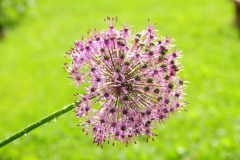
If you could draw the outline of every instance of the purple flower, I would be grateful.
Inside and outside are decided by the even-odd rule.
[[[168,118],[170,113],[176,112],[186,104],[183,97],[184,93],[185,83],[183,79],[178,77],[177,74],[182,67],[176,60],[181,57],[180,51],[173,49],[172,40],[168,37],[158,37],[155,25],[150,25],[149,20],[145,30],[135,33],[131,33],[131,26],[123,25],[122,29],[118,30],[113,26],[117,22],[117,18],[109,18],[105,19],[108,23],[108,30],[97,32],[95,29],[93,33],[88,32],[91,36],[87,39],[84,38],[80,41],[75,41],[75,46],[67,53],[71,60],[71,63],[65,63],[65,70],[70,73],[70,77],[78,86],[84,82],[86,92],[83,94],[76,94],[79,98],[80,103],[76,109],[76,116],[81,117],[85,116],[86,120],[81,126],[86,133],[93,132],[94,136],[93,142],[102,147],[104,140],[111,141],[117,141],[124,142],[128,145],[130,141],[136,142],[136,137],[140,135],[146,135],[147,139],[156,135],[152,130],[156,128],[156,124],[161,122]]]

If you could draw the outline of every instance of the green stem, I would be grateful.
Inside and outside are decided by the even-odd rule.
[[[0,142],[0,148],[7,144],[24,135],[25,135],[36,128],[46,123],[46,122],[50,122],[52,119],[57,118],[61,115],[71,110],[77,105],[80,103],[78,102],[74,102],[76,103],[70,104],[68,105],[59,110],[44,118],[32,124],[16,133],[11,136]]]

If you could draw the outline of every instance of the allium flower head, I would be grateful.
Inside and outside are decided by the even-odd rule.
[[[71,63],[65,63],[65,70],[70,73],[69,78],[73,79],[77,86],[84,83],[86,93],[82,94],[76,94],[79,98],[80,103],[76,109],[76,116],[79,117],[85,116],[86,120],[82,125],[82,130],[88,134],[91,130],[94,135],[93,142],[101,146],[105,140],[110,141],[119,141],[128,144],[131,140],[136,144],[135,138],[140,135],[146,135],[147,139],[156,135],[152,131],[156,126],[156,124],[161,122],[168,118],[169,114],[177,111],[182,108],[185,103],[183,99],[185,85],[183,79],[178,77],[177,74],[181,68],[177,60],[181,56],[180,52],[171,44],[172,40],[168,37],[158,37],[158,33],[155,29],[156,24],[150,25],[148,20],[146,29],[135,34],[131,32],[131,26],[124,25],[120,30],[116,29],[114,25],[118,18],[108,18],[104,21],[108,21],[108,29],[103,31],[90,33],[90,38],[86,39],[84,38],[80,41],[75,41],[75,46],[67,53],[71,60]]]

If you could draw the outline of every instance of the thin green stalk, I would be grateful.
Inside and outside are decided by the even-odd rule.
[[[52,119],[57,118],[63,114],[71,110],[78,104],[79,104],[79,102],[75,102],[77,103],[70,104],[57,111],[46,117],[32,124],[16,133],[11,136],[0,142],[0,148],[11,142],[20,137],[27,134],[31,131],[40,126],[46,123],[46,122],[50,122]]]

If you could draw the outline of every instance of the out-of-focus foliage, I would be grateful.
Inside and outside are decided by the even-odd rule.
[[[35,0],[0,0],[0,27],[6,27],[11,26],[19,22],[21,19],[27,12],[31,7],[35,6]]]

